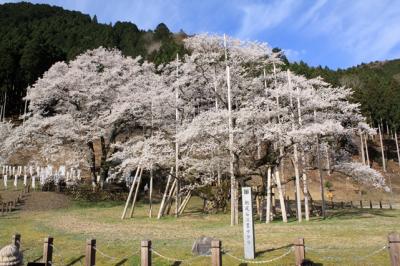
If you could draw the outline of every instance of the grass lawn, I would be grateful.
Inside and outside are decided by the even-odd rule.
[[[37,211],[17,211],[7,216],[0,217],[0,246],[7,245],[16,231],[22,235],[22,247],[25,261],[33,261],[41,257],[43,238],[49,235],[54,236],[54,265],[81,265],[80,261],[84,261],[85,242],[87,238],[96,238],[98,250],[116,258],[112,260],[97,253],[97,265],[139,265],[140,260],[139,255],[140,239],[152,239],[154,250],[169,257],[183,259],[192,257],[191,248],[195,238],[205,235],[221,239],[224,250],[238,257],[243,257],[242,225],[233,227],[229,225],[230,217],[229,213],[225,214],[206,215],[199,212],[200,200],[192,199],[184,216],[178,219],[167,217],[160,220],[147,218],[147,205],[139,205],[134,214],[134,218],[122,220],[120,218],[123,208],[123,202],[104,202],[100,203],[72,202],[68,208]],[[329,218],[325,220],[314,218],[308,222],[299,223],[293,220],[286,224],[276,220],[269,225],[257,221],[255,225],[257,260],[266,260],[277,257],[285,253],[295,238],[304,236],[307,247],[306,257],[321,265],[388,265],[389,261],[388,251],[384,250],[376,254],[372,253],[387,244],[387,233],[400,230],[400,210],[391,210],[348,209],[331,212]],[[210,265],[210,257],[201,257],[181,264],[167,261],[158,257],[153,254],[153,265]],[[267,265],[294,265],[294,253],[291,254]],[[244,265],[228,256],[223,255],[223,265]],[[158,205],[153,210],[153,216],[157,215]],[[363,260],[362,256],[373,255]]]

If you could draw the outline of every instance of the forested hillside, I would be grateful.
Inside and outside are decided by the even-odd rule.
[[[54,62],[74,59],[77,55],[87,50],[101,46],[118,48],[125,55],[142,57],[158,64],[169,61],[174,58],[177,52],[183,55],[183,46],[181,40],[187,36],[183,33],[172,34],[164,23],[159,24],[154,31],[148,31],[140,30],[135,24],[128,22],[118,22],[114,25],[98,24],[96,16],[92,17],[75,11],[68,11],[58,7],[41,4],[18,3],[0,5],[0,106],[4,106],[4,99],[6,95],[6,116],[23,114],[24,104],[22,100],[26,93],[26,87],[34,83]],[[364,64],[343,70],[341,69],[335,71],[325,67],[310,67],[305,62],[291,63],[284,59],[294,73],[304,75],[308,78],[321,76],[328,82],[336,86],[346,86],[355,89],[354,101],[361,103],[363,114],[373,122],[382,120],[394,128],[398,128],[400,121],[400,60]]]
[[[41,4],[20,3],[14,4],[9,3],[0,6],[0,105],[4,105],[4,98],[7,97],[6,116],[22,114],[24,105],[22,98],[26,93],[26,87],[33,83],[52,65],[58,61],[71,60],[84,51],[102,46],[107,47],[115,47],[121,50],[123,54],[135,57],[139,55],[156,63],[166,62],[175,57],[177,52],[183,52],[183,46],[174,40],[184,37],[184,33],[173,35],[163,23],[159,24],[154,31],[148,31],[140,30],[135,24],[128,22],[118,22],[113,25],[99,24],[97,18],[74,11],[68,11],[58,7]]]
[[[395,60],[380,62],[375,62],[367,64],[363,64],[343,70],[341,69],[334,71],[327,68],[318,67],[314,68],[309,66],[303,62],[290,64],[290,67],[295,73],[304,75],[309,78],[320,76],[330,83],[336,86],[345,86],[354,89],[354,101],[361,103],[361,108],[364,115],[372,122],[380,122],[381,119],[393,129],[398,129],[400,124],[400,59]]]

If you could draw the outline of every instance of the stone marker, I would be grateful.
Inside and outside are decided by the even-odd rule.
[[[255,259],[255,250],[254,227],[253,217],[252,202],[252,195],[250,187],[242,187],[242,203],[243,223],[244,251],[245,259]]]
[[[204,236],[200,236],[202,237],[197,238],[194,243],[192,247],[192,253],[196,255],[211,255],[211,243],[213,239],[214,238]]]

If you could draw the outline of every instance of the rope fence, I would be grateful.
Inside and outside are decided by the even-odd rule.
[[[211,259],[211,263],[207,263],[207,265],[216,266],[222,266],[223,256],[233,259],[239,263],[252,264],[267,264],[279,261],[294,253],[295,265],[302,265],[306,262],[312,262],[306,256],[309,252],[317,254],[316,258],[320,261],[330,261],[336,263],[345,263],[341,256],[328,255],[333,251],[343,253],[346,248],[316,248],[311,246],[305,245],[304,238],[299,238],[295,240],[293,244],[288,245],[286,250],[282,254],[275,257],[264,260],[252,260],[241,258],[222,248],[221,241],[215,239],[211,241],[209,253],[205,255],[198,255],[187,258],[178,258],[165,255],[154,249],[150,240],[143,240],[140,245],[140,249],[125,257],[118,257],[110,255],[96,247],[96,239],[88,239],[86,242],[85,255],[78,258],[73,262],[67,264],[65,259],[53,243],[54,240],[51,236],[44,239],[42,262],[27,263],[27,265],[34,265],[57,266],[59,262],[55,263],[53,259],[53,255],[59,258],[61,265],[72,265],[78,263],[83,266],[96,266],[96,254],[113,262],[120,261],[125,261],[132,257],[139,256],[141,266],[151,266],[153,254],[161,259],[172,263],[189,264],[195,260],[202,258],[206,258]],[[359,263],[376,256],[386,250],[389,254],[391,266],[396,266],[400,265],[400,235],[395,232],[388,234],[388,244],[375,249],[364,256],[359,256],[352,254],[352,261]],[[13,236],[11,244],[16,246],[19,251],[21,247],[21,235],[17,234]],[[353,249],[347,249],[354,252]],[[84,256],[84,262],[81,261]]]
[[[279,256],[268,260],[258,261],[254,261],[242,259],[233,255],[226,251],[223,251],[223,253],[236,260],[242,263],[253,264],[265,264],[273,262],[281,259],[287,256],[294,250],[293,247],[291,247],[283,254]]]

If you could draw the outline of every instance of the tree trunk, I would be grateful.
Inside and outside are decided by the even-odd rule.
[[[108,176],[109,166],[107,162],[108,148],[106,145],[105,140],[103,136],[100,136],[101,152],[100,171],[100,179],[103,183],[107,178]]]
[[[384,152],[383,140],[382,135],[382,131],[381,126],[382,125],[378,124],[378,128],[380,139],[381,152],[382,156],[382,161],[383,171],[386,172],[386,164]]]
[[[279,194],[279,198],[281,211],[282,217],[283,222],[287,223],[287,218],[286,205],[283,192],[282,189],[279,171],[278,167],[275,167],[275,180],[277,185],[277,189]]]
[[[329,177],[331,174],[331,163],[330,159],[331,161],[330,156],[330,147],[327,143],[326,148],[326,155],[327,169],[327,173]]]
[[[97,183],[96,172],[95,155],[93,143],[90,139],[87,143],[88,151],[88,161],[90,169],[90,172],[92,184],[96,184]]]

